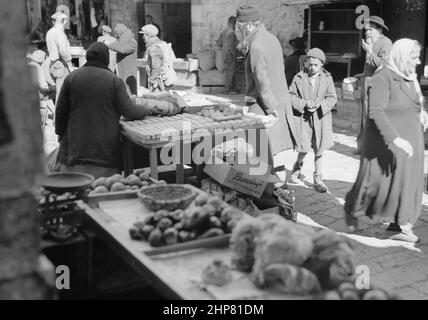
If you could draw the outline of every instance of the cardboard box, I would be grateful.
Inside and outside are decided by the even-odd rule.
[[[208,175],[222,185],[244,194],[259,198],[261,197],[267,188],[272,185],[275,181],[272,175],[270,174],[271,170],[271,166],[264,163],[263,166],[266,166],[267,169],[265,173],[260,175],[250,174],[250,165],[244,164],[235,164],[231,165],[226,163],[221,163],[221,159],[216,159],[215,164],[206,164],[204,171]]]

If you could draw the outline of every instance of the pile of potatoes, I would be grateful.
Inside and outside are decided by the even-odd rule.
[[[120,174],[115,174],[110,177],[101,177],[95,180],[92,184],[89,191],[89,195],[101,194],[103,193],[125,191],[134,190],[138,190],[142,187],[147,186],[153,184],[148,173],[143,170],[145,169],[139,169],[129,176],[125,177]],[[162,184],[167,184],[162,180],[157,183]]]
[[[210,196],[206,194],[200,194],[195,199],[194,204],[183,210],[179,209],[171,212],[166,210],[160,210],[146,217],[145,220],[134,223],[129,232],[132,239],[137,240],[145,240],[149,242],[151,246],[155,247],[174,244],[199,239],[204,239],[223,235],[231,232],[236,224],[244,215],[242,211],[227,204],[217,197]]]
[[[398,296],[383,289],[378,288],[366,289],[358,289],[353,283],[349,282],[344,282],[335,290],[327,291],[324,295],[324,300],[398,300],[399,298]]]

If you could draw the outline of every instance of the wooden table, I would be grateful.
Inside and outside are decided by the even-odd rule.
[[[165,254],[149,255],[144,252],[153,249],[147,242],[132,240],[129,234],[129,228],[135,221],[142,220],[150,211],[143,206],[139,199],[128,199],[99,202],[98,207],[90,206],[80,201],[78,205],[85,209],[87,221],[112,247],[115,251],[153,286],[168,299],[187,299],[191,300],[200,299],[227,299],[234,300],[239,298],[258,299],[303,299],[301,297],[279,294],[255,288],[248,279],[242,288],[239,281],[237,287],[231,288],[218,287],[211,290],[204,290],[199,283],[203,269],[215,259],[223,260],[226,264],[230,265],[233,252],[228,247],[218,248],[203,248]],[[233,271],[240,275],[248,278],[248,274],[244,274],[237,271]],[[196,192],[203,193],[198,188]]]
[[[121,120],[121,133],[123,140],[122,144],[124,161],[124,171],[126,176],[132,173],[134,168],[133,161],[133,157],[132,144],[134,143],[148,150],[151,174],[152,179],[158,180],[158,150],[171,143],[180,143],[180,148],[179,161],[175,162],[176,170],[176,183],[180,184],[184,183],[184,150],[191,150],[191,145],[200,142],[201,137],[197,135],[180,133],[180,135],[171,137],[170,141],[164,141],[158,138],[153,139],[145,138],[144,136],[136,135],[132,127],[132,122]],[[210,130],[207,134],[209,134],[213,142],[211,146],[215,146],[214,142],[226,138],[225,140],[229,140],[230,135],[226,132],[222,132],[214,130]],[[256,124],[250,125],[246,127],[235,127],[234,130],[245,130],[246,138],[248,135],[248,129],[255,129],[259,135],[260,129],[268,127],[260,121]],[[145,119],[155,119],[159,117],[149,117]],[[194,131],[192,127],[192,133]]]

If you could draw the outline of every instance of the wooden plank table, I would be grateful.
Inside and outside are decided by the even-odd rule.
[[[232,270],[233,282],[223,287],[210,286],[206,287],[202,286],[201,277],[203,269],[215,260],[221,260],[230,265],[233,252],[227,247],[211,248],[199,248],[177,252],[154,255],[150,255],[146,252],[153,249],[147,242],[132,240],[129,234],[129,229],[133,223],[142,219],[151,212],[136,198],[129,199],[106,201],[99,202],[98,207],[92,207],[80,201],[79,205],[85,210],[87,221],[112,247],[130,265],[149,283],[156,288],[168,299],[186,299],[190,300],[223,299],[229,300],[242,299],[309,299],[296,296],[282,294],[256,288],[249,279],[248,274]],[[195,188],[199,193],[203,192]]]
[[[120,120],[121,129],[124,164],[124,169],[125,175],[131,174],[134,168],[133,163],[133,157],[132,144],[134,143],[149,151],[150,173],[153,179],[158,180],[158,150],[170,144],[175,150],[175,144],[180,144],[179,153],[179,161],[175,162],[176,168],[176,183],[180,184],[184,183],[184,150],[191,150],[191,144],[200,142],[201,136],[192,134],[198,130],[207,129],[206,134],[210,135],[212,140],[212,147],[215,147],[214,141],[228,140],[233,137],[226,131],[218,131],[223,128],[235,130],[244,130],[246,138],[250,129],[257,130],[257,136],[261,129],[268,127],[261,117],[246,116],[241,120],[235,120],[219,122],[205,118],[208,123],[204,126],[197,122],[202,116],[191,114],[184,114],[171,117],[148,117],[143,120],[131,121]],[[192,123],[192,127],[181,130],[180,122],[176,120],[178,116],[184,117],[182,121],[188,121]],[[144,128],[145,124],[152,122],[159,123],[159,127],[155,130]],[[173,134],[166,139],[162,135],[162,129],[165,133],[169,130],[176,130],[177,134]],[[167,122],[171,120],[170,124]]]

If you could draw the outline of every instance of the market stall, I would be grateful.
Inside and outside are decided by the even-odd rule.
[[[258,153],[250,148],[247,140],[232,135],[224,135],[234,142],[216,138],[218,130],[223,136],[225,129],[246,131],[267,128],[272,122],[266,117],[259,117],[246,112],[244,108],[223,102],[190,95],[186,97],[188,104],[180,115],[149,118],[142,120],[121,122],[123,136],[126,140],[125,149],[125,173],[96,179],[84,174],[60,174],[48,176],[54,184],[42,183],[53,193],[70,195],[57,197],[51,202],[48,193],[44,200],[45,206],[40,213],[48,222],[44,224],[48,234],[62,240],[73,237],[73,233],[82,226],[94,231],[97,237],[104,239],[110,248],[146,281],[167,299],[214,299],[218,300],[267,299],[283,300],[300,299],[396,299],[397,297],[379,288],[357,288],[352,246],[345,238],[332,231],[307,226],[296,223],[293,191],[281,188],[275,188],[268,165],[265,174],[254,176],[248,168],[250,162],[236,163],[239,154],[251,157]],[[198,141],[199,135],[192,135],[201,128],[214,142],[206,155],[222,161],[207,164],[203,170],[210,177],[201,183],[201,189],[183,182],[183,165],[176,161],[176,185],[157,179],[158,160],[156,151],[172,141],[190,145]],[[146,169],[134,169],[132,165],[132,153],[129,147],[131,142],[147,148],[151,155],[150,172]],[[67,179],[67,188],[57,188]],[[184,147],[178,152],[182,160]],[[264,200],[268,205],[264,208],[260,207]]]
[[[296,224],[275,214],[252,217],[236,208],[232,208],[219,200],[190,185],[185,185],[193,195],[192,201],[181,206],[173,211],[166,209],[172,202],[158,200],[161,205],[155,211],[142,196],[144,189],[167,187],[163,182],[160,187],[156,182],[151,187],[144,187],[140,191],[123,193],[101,194],[89,200],[88,204],[79,201],[79,205],[84,211],[89,225],[105,238],[116,251],[146,279],[169,299],[218,299],[222,300],[265,299],[395,299],[396,297],[387,292],[377,288],[369,290],[355,288],[354,281],[353,251],[346,240],[333,232]],[[212,232],[213,224],[186,225],[185,219],[198,212],[203,212],[202,208],[208,210],[206,221],[215,221],[217,217],[223,224],[217,226],[217,230],[224,228],[226,218],[235,223],[230,229],[224,229],[222,234]],[[175,238],[171,235],[174,228],[180,229],[179,234],[194,229],[195,235],[194,239]],[[161,226],[169,219],[177,224],[173,226]],[[158,232],[159,236],[155,242],[153,234]],[[179,217],[173,217],[179,211]]]
[[[227,139],[235,139],[235,135],[231,134],[231,130],[237,131],[242,130],[247,137],[248,130],[256,130],[256,134],[260,134],[259,130],[272,125],[267,118],[244,112],[242,107],[236,106],[221,99],[212,96],[180,92],[188,104],[183,113],[174,116],[158,117],[148,117],[143,120],[129,121],[121,121],[124,151],[124,157],[125,175],[131,174],[133,167],[132,142],[144,148],[149,152],[150,160],[151,177],[158,180],[158,151],[168,145],[173,147],[178,154],[178,159],[175,163],[176,167],[176,183],[184,183],[184,163],[185,159],[184,150],[191,152],[190,146],[209,137],[212,141],[211,145],[215,147],[215,142]],[[164,98],[159,95],[159,99]]]

